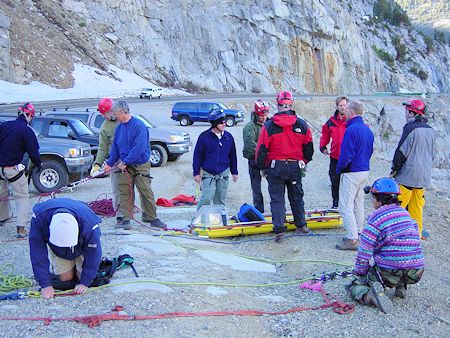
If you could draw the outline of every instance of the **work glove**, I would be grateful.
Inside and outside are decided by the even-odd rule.
[[[97,175],[100,169],[101,168],[99,164],[95,164],[92,168],[90,172],[90,176],[92,177],[96,176],[96,173]]]

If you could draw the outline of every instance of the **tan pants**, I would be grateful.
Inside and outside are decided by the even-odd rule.
[[[119,178],[120,172],[115,172],[118,170],[116,169],[112,171],[110,175],[112,187],[112,200],[113,208],[116,212],[116,216],[118,217],[122,217],[123,215],[120,209],[120,199],[119,186],[118,188],[119,182]]]
[[[143,218],[150,221],[157,218],[156,211],[156,206],[153,192],[151,186],[150,170],[151,166],[150,162],[140,165],[127,166],[127,172],[119,174],[120,211],[124,216],[124,220],[131,220],[133,217],[133,213],[135,198],[134,186],[136,187],[140,196],[141,204],[141,208],[143,212]]]
[[[48,255],[50,263],[50,272],[53,274],[58,276],[72,270],[75,266],[77,271],[81,276],[82,268],[84,260],[84,255],[77,257],[73,260],[69,260],[61,258],[55,255],[49,247],[49,255]]]
[[[5,179],[0,180],[0,220],[4,220],[10,218],[12,215],[10,203],[8,199],[8,192],[9,186],[11,186],[13,195],[15,201],[17,220],[15,225],[26,228],[29,220],[28,214],[29,212],[29,203],[28,182],[27,178],[24,174],[17,180],[13,182],[10,182],[6,179],[11,179],[19,173],[14,167],[7,167],[1,168],[0,166],[0,176]]]

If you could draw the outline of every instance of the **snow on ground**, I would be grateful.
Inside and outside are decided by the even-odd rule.
[[[134,74],[120,69],[114,66],[109,66],[109,71],[115,74],[121,81],[116,80],[108,76],[102,71],[96,68],[86,65],[76,64],[73,74],[75,81],[74,87],[66,89],[59,89],[34,81],[27,85],[16,84],[0,80],[0,103],[10,103],[28,101],[36,102],[41,101],[59,100],[85,98],[116,97],[134,95],[142,88],[162,88]],[[186,92],[180,90],[163,88],[163,95],[187,95]]]

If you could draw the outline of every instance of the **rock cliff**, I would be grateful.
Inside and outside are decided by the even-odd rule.
[[[114,77],[108,66],[112,64],[137,74],[159,85],[183,88],[192,91],[238,91],[271,93],[283,88],[300,93],[334,94],[338,93],[355,94],[381,91],[446,92],[450,89],[449,62],[449,46],[435,41],[431,49],[424,37],[408,26],[395,26],[376,20],[372,12],[376,1],[300,0],[284,1],[228,0],[218,1],[164,0],[99,0],[95,1],[55,0],[18,1],[4,0],[0,5],[0,78],[17,83],[28,83],[35,80],[61,88],[70,87],[73,83],[72,73],[74,63],[89,64]]]

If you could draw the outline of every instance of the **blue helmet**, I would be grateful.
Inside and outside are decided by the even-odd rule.
[[[226,115],[223,111],[222,109],[214,109],[210,112],[208,120],[211,122],[217,121],[221,119],[225,119]]]
[[[391,194],[400,195],[400,189],[398,184],[393,178],[387,177],[383,177],[378,179],[377,179],[370,188],[369,192],[373,194],[382,194],[389,195]]]

